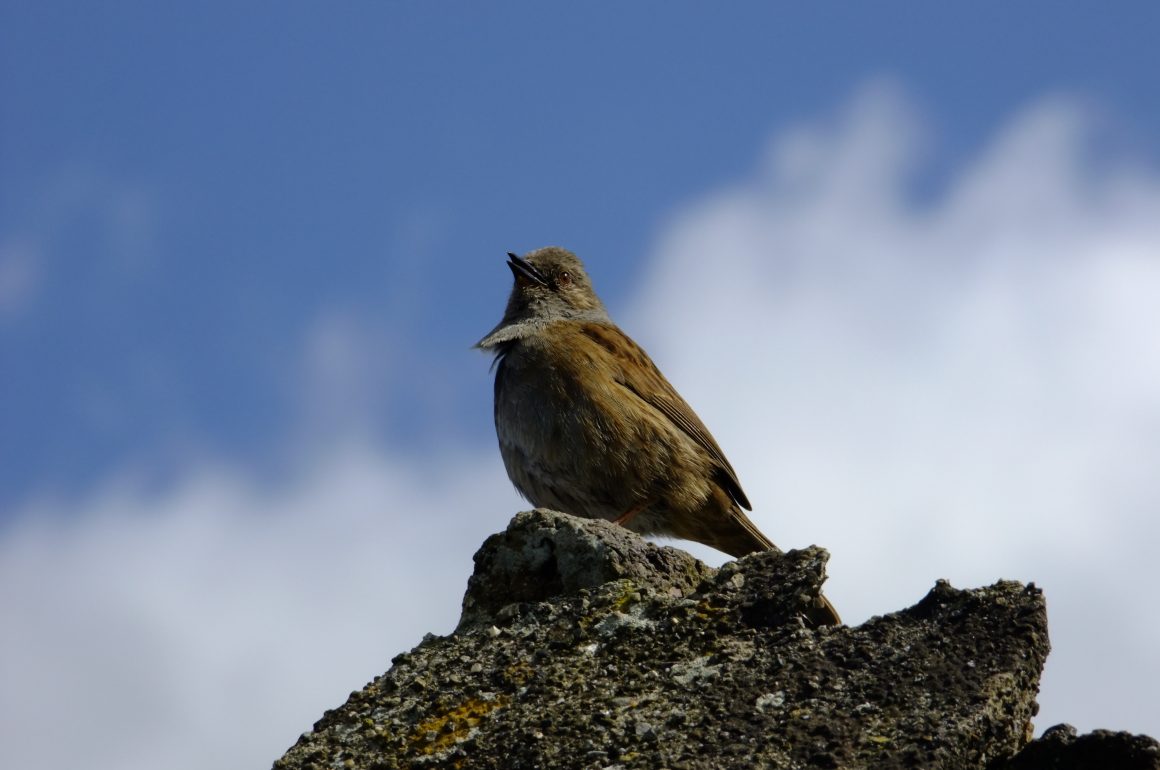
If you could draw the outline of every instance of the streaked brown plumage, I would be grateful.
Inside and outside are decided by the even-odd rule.
[[[778,550],[741,510],[752,508],[730,463],[706,427],[641,348],[611,321],[577,256],[562,248],[548,247],[521,257],[509,253],[515,284],[502,321],[476,346],[496,353],[495,421],[503,463],[516,489],[533,504],[585,517],[613,520],[638,533],[672,536],[703,543],[736,557],[763,550]],[[814,619],[825,624],[841,622],[825,598]]]

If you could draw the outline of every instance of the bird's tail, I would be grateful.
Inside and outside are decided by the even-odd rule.
[[[736,523],[726,531],[715,532],[717,542],[709,544],[736,558],[757,552],[770,551],[782,552],[782,550],[761,532],[745,513],[738,508],[734,507],[732,520]],[[814,625],[840,625],[842,621],[835,607],[825,596],[819,593],[817,599],[819,603],[807,612],[807,618]]]

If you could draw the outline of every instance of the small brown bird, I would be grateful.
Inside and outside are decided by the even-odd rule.
[[[580,258],[563,248],[549,247],[528,253],[524,258],[508,252],[515,281],[502,321],[475,346],[496,353],[494,416],[501,454],[508,474],[519,493],[535,505],[583,517],[611,520],[640,534],[670,536],[700,542],[736,557],[777,548],[742,511],[752,509],[734,470],[703,423],[657,368],[645,351],[614,324],[594,290]],[[823,597],[815,622],[840,624],[836,611]]]

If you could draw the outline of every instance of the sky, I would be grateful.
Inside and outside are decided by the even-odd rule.
[[[2,1],[0,12],[0,765],[58,768],[251,767],[271,763],[310,725],[427,634],[451,631],[476,547],[526,505],[508,483],[494,443],[489,358],[470,347],[497,322],[511,284],[504,253],[560,244],[579,253],[613,316],[650,354],[714,432],[754,503],[753,520],[784,548],[818,543],[832,552],[827,593],[851,625],[916,603],[940,577],[964,588],[1015,578],[1046,591],[1053,649],[1042,683],[1037,731],[1058,723],[1160,734],[1160,569],[1153,552],[1160,535],[1160,60],[1160,12],[1147,3],[798,5],[738,3],[711,11],[694,3],[323,3],[80,4]],[[722,555],[691,545],[689,550],[717,565]]]

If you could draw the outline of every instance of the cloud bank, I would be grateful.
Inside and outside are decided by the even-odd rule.
[[[1039,728],[1067,719],[1083,729],[1114,727],[1160,734],[1160,709],[1150,696],[1160,676],[1154,650],[1160,647],[1160,569],[1150,555],[1160,531],[1160,225],[1160,177],[1099,152],[1098,113],[1075,99],[1050,99],[1023,110],[929,197],[912,192],[926,140],[920,116],[894,88],[869,86],[832,118],[778,133],[754,177],[689,204],[661,233],[624,326],[646,347],[715,433],[739,472],[763,529],[786,548],[817,542],[832,550],[830,595],[850,623],[916,602],[940,576],[963,588],[1007,578],[1035,581],[1047,590],[1054,648],[1044,683]],[[327,707],[338,704],[428,631],[450,631],[477,544],[520,506],[494,451],[414,458],[401,447],[378,445],[355,434],[330,436],[300,458],[289,482],[206,458],[160,488],[126,474],[79,498],[29,501],[0,536],[0,717],[12,737],[0,745],[3,766],[144,768],[251,767],[270,762]],[[364,401],[357,347],[372,339],[347,318],[327,318],[303,342],[308,369],[304,424],[360,422],[344,407],[334,414],[320,400]],[[599,287],[599,255],[586,255]]]
[[[132,478],[113,480],[88,498],[32,504],[0,542],[0,680],[0,716],[8,726],[0,754],[2,766],[142,768],[261,767],[276,759],[319,715],[384,670],[394,655],[415,645],[425,632],[448,633],[454,626],[475,548],[519,507],[498,458],[447,455],[434,467],[358,442],[331,445],[316,456],[303,459],[298,480],[274,486],[236,468],[204,467],[161,491]]]

